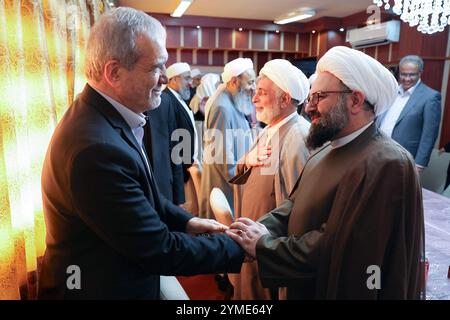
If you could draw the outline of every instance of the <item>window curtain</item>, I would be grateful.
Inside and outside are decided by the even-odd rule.
[[[45,250],[45,229],[40,186],[42,165],[53,130],[74,98],[83,88],[85,81],[83,70],[85,46],[90,28],[101,13],[108,9],[107,0],[0,0],[0,299],[36,299],[39,264]]]

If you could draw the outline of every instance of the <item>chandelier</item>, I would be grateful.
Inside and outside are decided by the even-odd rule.
[[[450,0],[394,0],[394,5],[391,10],[396,14],[400,16],[401,20],[407,23],[412,27],[417,26],[417,30],[423,33],[431,34],[437,32],[442,32],[446,26],[450,23],[449,14],[450,16]],[[373,3],[380,7],[384,6],[385,11],[391,9],[390,0],[373,0]]]

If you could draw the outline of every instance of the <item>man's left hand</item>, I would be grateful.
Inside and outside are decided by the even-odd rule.
[[[230,236],[234,240],[243,248],[250,257],[256,258],[256,244],[261,237],[266,234],[271,234],[264,225],[258,222],[253,221],[247,218],[240,218],[230,226],[230,229],[226,231],[226,234]]]
[[[228,229],[228,227],[212,219],[204,219],[196,217],[194,217],[187,222],[186,227],[186,233],[188,233],[194,235],[205,233],[219,233],[223,232]]]

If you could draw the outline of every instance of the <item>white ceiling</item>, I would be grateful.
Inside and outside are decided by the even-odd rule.
[[[314,17],[301,22],[313,20],[324,16],[335,17],[344,17],[358,12],[365,11],[367,7],[373,4],[373,0],[195,0],[184,14],[189,15],[248,19],[267,20],[272,21],[293,11],[301,9],[314,9],[318,13]],[[172,13],[178,5],[181,0],[120,0],[115,2],[120,6],[127,6],[153,13]]]

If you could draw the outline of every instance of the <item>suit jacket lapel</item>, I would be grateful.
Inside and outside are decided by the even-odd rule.
[[[419,83],[419,84],[415,89],[413,93],[408,100],[408,101],[402,111],[396,123],[396,125],[412,110],[413,110],[415,106],[417,103],[417,97],[421,95],[422,87],[422,83]]]
[[[146,172],[148,180],[151,181],[151,175],[145,159],[140,147],[139,147],[135,138],[129,126],[123,118],[115,108],[105,99],[96,91],[87,84],[82,94],[86,100],[88,104],[89,104],[103,114],[113,127],[119,129],[121,132],[121,137],[133,148],[137,151],[140,157]]]

